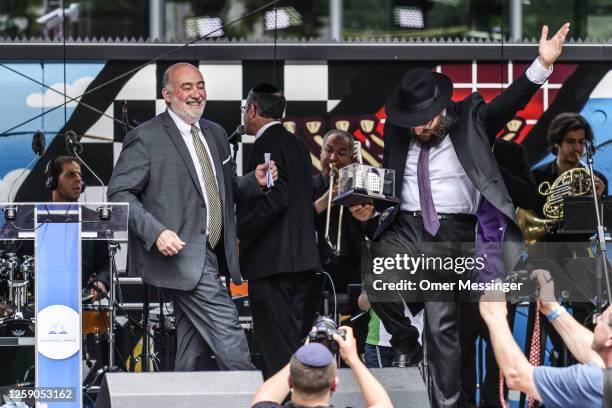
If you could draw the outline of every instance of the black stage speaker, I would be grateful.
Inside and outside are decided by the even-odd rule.
[[[214,407],[249,407],[252,397],[263,381],[261,371],[227,371],[225,372],[167,372],[145,373],[113,373],[105,375],[96,403],[96,408],[162,408],[172,407],[191,408]]]
[[[96,408],[149,408],[164,407],[198,408],[207,407],[242,408],[249,407],[253,396],[262,383],[262,374],[258,371],[235,371],[233,372],[200,372],[188,373],[184,372],[168,373],[114,373],[105,375],[96,404]],[[425,386],[417,368],[385,368],[371,370],[374,375],[383,385],[389,394],[395,407],[430,407]],[[350,369],[340,369],[338,373],[340,381],[337,391],[333,394],[331,402],[335,408],[364,407],[364,401]]]
[[[430,407],[427,390],[424,382],[417,368],[375,368],[377,369],[369,369],[382,385],[390,396],[394,407],[415,408],[425,408]],[[338,371],[339,383],[336,392],[332,395],[331,404],[336,408],[357,408],[364,407],[365,404],[358,386],[350,369],[341,369]]]

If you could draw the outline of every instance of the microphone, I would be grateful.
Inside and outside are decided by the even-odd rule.
[[[589,157],[594,155],[596,151],[596,148],[593,142],[589,140],[585,139],[586,151],[587,156],[589,156]]]
[[[3,210],[4,215],[7,222],[14,222],[16,219],[16,215],[18,207],[12,204],[12,195],[13,189],[18,180],[20,180],[26,170],[29,170],[31,166],[38,157],[43,155],[46,145],[44,133],[40,131],[38,131],[33,134],[32,143],[32,150],[35,154],[35,156],[26,166],[20,173],[17,177],[11,184],[8,196],[8,200],[10,204],[6,206]]]
[[[228,142],[232,144],[236,144],[240,142],[241,140],[241,136],[245,135],[245,130],[244,125],[240,124],[236,129],[228,138]]]
[[[71,130],[64,133],[64,137],[66,149],[69,153],[75,156],[83,152],[83,148],[76,133]]]
[[[34,133],[32,141],[32,150],[36,155],[41,156],[43,155],[45,149],[46,143],[44,132],[38,131]]]
[[[79,155],[83,152],[83,148],[77,137],[76,132],[69,130],[64,135],[67,150],[75,156],[76,156],[79,161],[95,178],[102,187],[102,191],[103,197],[102,202],[106,202],[106,187],[101,179]],[[110,220],[112,212],[112,206],[104,205],[97,208],[97,210],[100,220],[105,221]]]

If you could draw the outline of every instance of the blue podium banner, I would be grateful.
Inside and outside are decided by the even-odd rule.
[[[43,388],[57,387],[74,389],[73,401],[55,400],[51,406],[59,408],[80,408],[82,404],[81,391],[82,387],[81,338],[81,225],[79,221],[81,217],[79,205],[44,204],[36,206],[35,240],[36,270],[35,295],[36,313],[36,386]]]

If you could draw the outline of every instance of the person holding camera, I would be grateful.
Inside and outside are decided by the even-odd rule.
[[[254,397],[251,408],[279,408],[330,407],[331,396],[338,386],[338,379],[336,375],[336,363],[330,350],[321,343],[313,342],[300,347],[292,357],[290,363],[269,379],[259,388]],[[371,408],[378,408],[393,407],[389,396],[383,387],[365,366],[358,356],[356,343],[351,327],[339,327],[345,332],[344,338],[336,333],[332,336],[337,343],[341,357],[351,369],[359,386],[366,405]],[[284,404],[281,404],[292,390],[291,400]]]
[[[541,366],[535,367],[531,365],[514,340],[506,319],[507,311],[506,300],[502,297],[498,298],[491,292],[485,293],[480,302],[480,312],[488,327],[496,359],[510,389],[518,390],[541,402],[548,408],[561,407],[579,407],[584,408],[610,406],[610,400],[603,406],[604,394],[604,382],[608,384],[608,399],[612,400],[612,308],[608,308],[599,316],[593,333],[580,324],[555,300],[554,284],[548,271],[537,269],[533,273],[540,287],[539,308],[560,335],[565,344],[581,363],[563,368]]]

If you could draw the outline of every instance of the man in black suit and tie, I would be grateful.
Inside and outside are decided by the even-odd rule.
[[[477,242],[474,258],[489,255],[484,268],[477,274],[470,277],[472,282],[487,282],[496,278],[504,278],[505,272],[514,269],[520,257],[521,235],[510,196],[491,149],[497,132],[526,105],[552,71],[552,66],[559,56],[570,25],[566,23],[551,39],[547,39],[548,27],[543,27],[538,57],[522,76],[490,103],[486,103],[480,94],[475,93],[458,102],[451,101],[453,83],[444,75],[420,68],[407,72],[387,100],[383,167],[393,169],[400,205],[381,225],[374,239],[372,257],[394,257],[398,254],[421,255],[416,251],[423,242],[440,244]],[[423,294],[426,301],[424,331],[429,374],[431,380],[430,397],[432,407],[457,407],[462,403],[461,386],[460,311],[457,292],[429,291]],[[406,321],[398,317],[404,306],[395,302],[371,304],[393,337],[391,345],[402,344],[397,338],[409,339],[419,334],[411,327],[392,323]],[[453,283],[465,278],[452,271],[441,269],[418,275],[420,279],[438,279]],[[365,220],[372,216],[374,210],[372,205],[355,205],[350,210],[358,219]],[[501,252],[501,243],[515,242],[520,245],[504,245]],[[500,248],[497,252],[478,253],[484,249],[489,251]]]
[[[240,243],[240,265],[244,276],[249,282],[249,294],[255,333],[260,345],[266,366],[265,375],[269,377],[285,366],[299,345],[304,313],[305,299],[319,264],[314,228],[312,205],[312,166],[308,149],[303,141],[285,129],[280,122],[287,102],[281,91],[271,85],[263,84],[251,89],[247,98],[243,116],[246,134],[256,135],[246,171],[254,169],[257,162],[263,160],[265,153],[270,153],[278,169],[278,179],[263,199],[239,201],[237,209],[238,235]]]
[[[163,87],[162,91],[168,110],[128,133],[108,187],[109,201],[129,203],[129,257],[128,268],[141,274],[145,283],[166,289],[172,297],[176,321],[177,347],[175,367],[177,371],[191,371],[205,368],[206,342],[213,352],[220,370],[244,370],[253,369],[245,336],[238,319],[237,311],[220,279],[219,272],[228,273],[237,284],[241,282],[238,256],[234,207],[235,199],[263,197],[268,165],[253,166],[254,171],[238,178],[225,131],[220,125],[202,118],[206,97],[204,78],[198,68],[188,63],[178,63],[168,68],[162,77]],[[270,166],[275,177],[276,170],[272,162]]]

